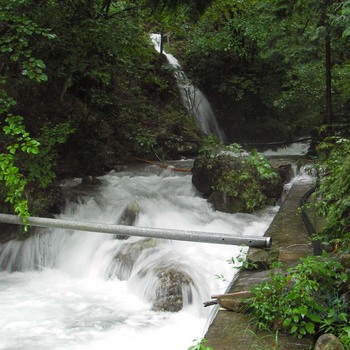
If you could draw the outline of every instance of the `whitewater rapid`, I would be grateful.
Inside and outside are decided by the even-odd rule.
[[[186,350],[195,338],[201,338],[206,331],[213,308],[204,308],[203,304],[213,294],[224,293],[237,270],[228,261],[246,252],[244,247],[162,240],[151,240],[135,237],[119,240],[114,235],[58,229],[48,229],[25,241],[13,241],[0,245],[0,349],[42,350],[53,349],[75,350],[80,349],[151,349]],[[193,187],[190,174],[174,172],[170,169],[164,170],[152,166],[137,169],[127,168],[120,172],[114,171],[99,178],[102,184],[93,195],[67,203],[59,218],[84,221],[115,224],[129,202],[136,202],[141,210],[135,225],[144,227],[169,228],[226,233],[239,236],[262,236],[279,208],[273,206],[258,214],[230,214],[214,211]],[[155,271],[160,267],[174,267],[192,277],[193,285],[191,297],[185,304],[182,310],[176,313],[151,311],[157,282]],[[115,256],[131,250],[135,253],[136,259],[130,271],[123,270]],[[63,185],[69,187],[80,183],[81,179],[75,179]]]

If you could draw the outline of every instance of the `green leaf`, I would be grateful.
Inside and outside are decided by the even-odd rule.
[[[307,323],[305,327],[306,331],[310,334],[314,334],[315,332],[315,327],[314,323],[308,322],[310,323]]]
[[[43,69],[47,67],[46,66],[44,62],[42,60],[38,59],[35,61],[35,62],[37,66]]]
[[[292,319],[290,318],[286,318],[283,322],[283,326],[284,328],[288,328],[292,321]]]
[[[306,315],[310,320],[317,323],[321,323],[322,321],[322,320],[319,315],[312,313],[308,312]]]
[[[298,309],[302,317],[304,318],[308,311],[308,308],[304,305],[303,305],[298,308]]]
[[[291,328],[290,330],[290,334],[291,332],[292,334],[296,332],[298,330],[298,326],[294,324]]]

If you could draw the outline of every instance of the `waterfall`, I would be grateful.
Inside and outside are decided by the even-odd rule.
[[[178,350],[187,349],[195,338],[200,337],[205,333],[212,308],[203,308],[203,302],[209,300],[211,295],[224,292],[237,270],[227,261],[242,254],[242,247],[133,237],[121,239],[112,235],[59,229],[43,229],[41,233],[24,241],[11,241],[0,245],[0,349],[47,350],[125,349],[136,350],[141,348]],[[59,218],[65,219],[115,224],[119,221],[129,203],[136,202],[140,210],[134,225],[145,227],[170,228],[228,233],[235,235],[263,235],[276,212],[276,208],[270,208],[259,215],[245,214],[229,214],[216,211],[196,192],[191,182],[191,175],[164,170],[150,165],[139,169],[127,168],[120,172],[112,172],[99,178],[102,184],[95,194],[68,203]],[[164,297],[158,288],[162,275],[169,272],[184,276],[182,289],[183,307],[179,312],[164,312],[154,309],[154,305]],[[79,178],[63,185],[67,189],[81,182]],[[171,283],[180,281],[177,276]]]
[[[178,61],[174,56],[163,51],[163,53],[166,57],[169,63],[174,69],[174,73],[176,78],[183,102],[189,113],[196,121],[200,129],[206,134],[216,136],[221,142],[225,141],[225,136],[218,124],[214,113],[209,102],[203,93],[198,88],[193,85],[184,72]],[[160,52],[160,34],[151,34],[151,39],[157,51]]]

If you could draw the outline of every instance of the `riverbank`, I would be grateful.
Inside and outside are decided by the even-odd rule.
[[[307,350],[311,349],[313,344],[313,338],[309,337],[301,339],[298,339],[288,334],[281,333],[260,331],[256,329],[249,314],[246,314],[230,311],[223,308],[218,308],[217,313],[204,338],[207,339],[206,346],[212,347],[216,350],[263,350],[280,349],[290,350],[294,349]],[[272,238],[272,247],[267,254],[277,254],[278,260],[286,266],[290,266],[297,263],[300,258],[313,254],[313,250],[310,238],[301,216],[298,210],[302,196],[314,185],[308,181],[301,181],[294,183],[275,217],[265,235]],[[243,270],[239,272],[229,288],[228,293],[232,293],[242,291],[247,291],[257,284],[268,278],[269,270]],[[248,258],[255,260],[254,255],[258,254],[256,249],[249,249]]]

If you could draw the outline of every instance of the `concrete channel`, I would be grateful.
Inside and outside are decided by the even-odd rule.
[[[217,307],[217,312],[204,337],[207,341],[205,347],[211,347],[215,350],[307,350],[312,349],[313,343],[313,337],[298,339],[291,335],[280,332],[278,333],[272,330],[269,332],[256,329],[249,314],[237,312]],[[311,183],[296,182],[292,187],[271,224],[264,235],[271,237],[273,243],[271,248],[265,251],[268,254],[274,254],[280,262],[287,266],[291,266],[299,262],[299,259],[313,254],[313,247],[308,232],[298,209],[300,205],[300,200],[303,196],[314,185]],[[248,291],[253,287],[268,278],[269,270],[242,270],[236,276],[227,293],[231,293],[243,291]],[[255,261],[254,255],[259,254],[257,249],[249,248],[248,257]]]

